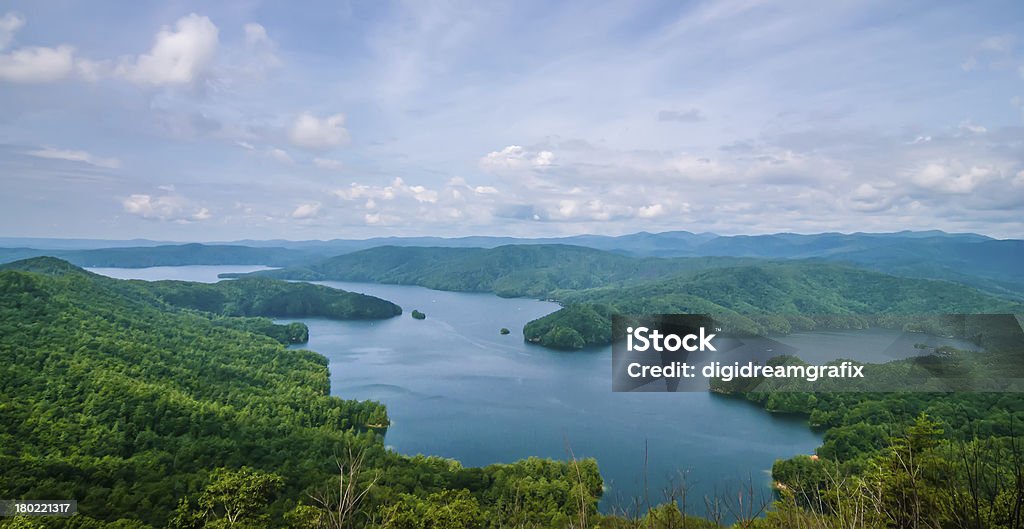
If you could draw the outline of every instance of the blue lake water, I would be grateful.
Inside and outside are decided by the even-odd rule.
[[[645,443],[648,455],[648,480],[651,500],[658,500],[667,478],[686,471],[696,513],[703,510],[703,496],[726,491],[749,479],[766,499],[770,494],[770,468],[776,459],[812,453],[822,440],[800,419],[770,414],[744,401],[705,393],[612,393],[610,348],[561,353],[524,343],[521,331],[524,323],[558,309],[554,303],[524,299],[504,299],[492,295],[444,292],[408,286],[323,282],[329,286],[382,297],[403,306],[404,315],[387,320],[342,322],[307,318],[311,339],[304,347],[321,353],[330,360],[332,393],[345,398],[372,399],[386,403],[392,423],[384,442],[403,454],[427,454],[457,459],[467,466],[478,466],[536,456],[567,459],[569,446],[577,457],[595,457],[608,487],[601,504],[604,511],[627,506],[633,497],[642,496]],[[145,269],[93,269],[97,272],[119,278],[212,280],[216,273],[241,269],[240,267],[173,267],[172,273]],[[408,314],[415,308],[427,314],[426,320],[413,320]],[[499,334],[503,326],[512,334]]]

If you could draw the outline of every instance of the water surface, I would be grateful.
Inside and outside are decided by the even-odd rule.
[[[408,286],[322,282],[329,286],[378,296],[402,305],[405,314],[388,320],[343,322],[304,318],[311,331],[307,347],[328,357],[333,394],[346,398],[373,399],[386,403],[392,423],[384,442],[402,454],[428,454],[456,459],[469,467],[508,462],[531,456],[566,459],[570,448],[577,457],[596,457],[608,488],[601,504],[606,512],[643,495],[645,445],[648,458],[648,487],[652,501],[659,501],[668,477],[686,471],[696,512],[703,512],[703,495],[734,491],[741,481],[752,480],[760,495],[770,496],[770,468],[775,460],[813,452],[822,440],[800,419],[770,414],[742,400],[703,393],[612,393],[610,347],[574,352],[554,351],[524,343],[521,331],[524,323],[558,309],[554,303],[524,299],[504,299],[492,295],[444,292]],[[240,270],[244,267],[201,267],[92,270],[119,278],[214,281],[217,273]],[[414,308],[426,313],[426,320],[413,320],[409,315]],[[511,330],[509,336],[498,333],[502,326]]]
[[[97,267],[85,268],[90,271],[99,274],[120,279],[136,279],[149,281],[168,280],[177,280],[207,283],[215,283],[219,281],[218,274],[225,273],[245,273],[273,269],[273,267],[269,267],[257,265],[191,265],[189,266],[165,266],[138,268],[117,268]]]

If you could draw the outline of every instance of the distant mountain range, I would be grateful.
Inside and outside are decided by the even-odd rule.
[[[42,255],[52,255],[85,267],[137,267],[199,264],[210,265],[260,264],[269,266],[309,268],[332,257],[383,246],[408,247],[491,248],[509,245],[557,244],[579,246],[636,257],[734,257],[760,259],[809,259],[852,264],[859,267],[900,276],[954,281],[1011,299],[1024,300],[1024,240],[1002,240],[971,233],[954,234],[937,231],[882,233],[841,233],[720,236],[715,234],[675,231],[659,233],[644,232],[620,236],[585,235],[542,239],[479,236],[456,238],[426,237],[390,237],[361,240],[293,241],[276,240],[266,241],[245,240],[222,244],[167,244],[145,240],[121,241],[52,239],[0,238],[0,263]]]
[[[208,246],[244,246],[258,248],[272,247],[335,254],[382,246],[422,246],[491,248],[511,244],[568,244],[607,250],[616,250],[645,255],[659,255],[661,251],[667,251],[667,255],[675,256],[680,248],[692,248],[714,239],[808,238],[831,237],[914,238],[944,237],[965,240],[996,240],[986,236],[970,233],[949,233],[938,230],[923,231],[905,231],[889,233],[825,233],[808,235],[785,233],[766,235],[745,235],[727,236],[706,232],[673,231],[656,233],[642,232],[618,236],[590,235],[544,238],[525,238],[494,236],[438,237],[382,237],[363,239],[304,240],[298,241],[281,239],[263,240],[250,239],[199,243]],[[22,248],[60,250],[78,250],[135,247],[174,246],[187,244],[194,241],[158,241],[146,239],[117,240],[113,239],[93,239],[0,237],[0,248]]]

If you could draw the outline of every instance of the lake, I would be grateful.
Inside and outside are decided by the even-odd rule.
[[[122,279],[136,279],[149,281],[168,280],[176,280],[206,283],[214,283],[220,281],[217,274],[230,272],[243,273],[273,269],[272,267],[253,265],[249,266],[241,265],[228,266],[220,265],[192,265],[188,266],[164,266],[141,268],[106,268],[100,267],[86,268],[90,271],[99,274]]]
[[[401,454],[427,454],[457,459],[467,466],[479,466],[535,456],[567,459],[569,446],[576,456],[597,458],[607,489],[601,505],[606,512],[626,505],[643,494],[645,445],[648,457],[648,486],[652,502],[661,500],[661,489],[676,472],[687,472],[694,513],[703,513],[703,496],[732,490],[748,478],[765,498],[770,498],[770,468],[776,459],[812,453],[822,440],[801,419],[771,414],[742,400],[705,393],[612,393],[610,347],[574,352],[554,351],[524,343],[521,331],[524,323],[558,309],[555,303],[524,299],[506,299],[487,294],[454,293],[409,286],[323,282],[327,286],[378,296],[401,305],[406,313],[388,320],[343,322],[303,318],[311,330],[307,348],[325,355],[330,361],[332,393],[344,398],[373,399],[386,403],[392,423],[384,442]],[[120,278],[210,281],[216,274],[245,268],[204,266],[155,269],[92,269],[98,273]],[[426,313],[426,320],[413,320],[409,315],[414,308]],[[498,333],[503,326],[512,332],[508,335]]]

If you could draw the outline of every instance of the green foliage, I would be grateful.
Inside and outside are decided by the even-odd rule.
[[[262,471],[279,473],[286,481],[286,492],[292,496],[327,473],[336,448],[368,446],[383,453],[378,436],[368,426],[388,423],[384,409],[379,403],[346,401],[329,396],[327,362],[322,356],[306,351],[284,349],[276,340],[234,326],[230,319],[173,309],[134,285],[79,272],[52,276],[2,270],[0,282],[0,497],[77,498],[84,516],[104,520],[137,515],[145,522],[160,526],[180,496],[196,489],[209,468],[251,466]]]
[[[77,498],[81,515],[48,523],[60,527],[141,529],[145,525],[187,527],[272,527],[313,525],[322,518],[317,506],[296,504],[324,486],[338,487],[335,457],[347,451],[364,453],[366,474],[359,479],[374,481],[358,519],[364,524],[389,506],[424,500],[426,518],[437,527],[493,527],[512,514],[536,527],[559,527],[581,510],[593,513],[603,485],[594,460],[569,463],[537,459],[481,468],[465,468],[453,461],[431,457],[404,457],[385,449],[381,430],[388,426],[387,410],[379,403],[349,401],[330,396],[326,358],[308,351],[288,349],[260,330],[279,331],[267,319],[220,316],[172,305],[140,283],[103,278],[52,259],[21,264],[53,275],[13,270],[0,271],[0,498]],[[0,525],[31,524],[35,520],[11,518]],[[175,293],[194,288],[185,284],[172,284]]]
[[[481,529],[485,528],[484,517],[477,500],[466,490],[447,490],[429,495],[425,500],[405,494],[399,501],[383,509],[381,527],[389,529]]]
[[[499,330],[499,334],[504,335],[509,335],[511,331],[507,328],[503,327]]]
[[[421,312],[418,310],[414,309],[411,313],[411,317],[414,319],[420,320],[424,320],[426,317],[425,313]]]
[[[299,344],[308,342],[309,336],[308,327],[302,322],[293,322],[285,324],[277,324],[268,318],[250,317],[246,318],[236,317],[213,318],[215,324],[221,325],[271,337],[283,344]]]
[[[335,319],[378,319],[387,318],[401,314],[401,307],[376,297],[305,283],[287,282],[262,278],[246,278],[209,284],[174,281],[147,282],[142,285],[170,305],[185,307],[228,316],[265,316],[289,318],[320,317]]]
[[[210,476],[209,481],[193,506],[186,497],[181,501],[169,524],[172,529],[210,529],[230,527],[259,529],[267,526],[270,518],[266,508],[283,485],[282,477],[276,475],[257,471],[243,466],[239,471],[222,468],[215,469]]]
[[[567,305],[561,310],[528,323],[524,329],[528,340],[547,345],[552,339],[544,340],[545,334],[560,328],[575,329],[583,339],[583,345],[610,344],[611,314],[625,314],[690,313],[713,315],[736,332],[758,334],[791,332],[795,330],[861,328],[873,325],[902,327],[908,322],[895,315],[957,313],[1001,313],[1024,312],[1024,306],[980,292],[966,286],[936,281],[902,278],[841,266],[816,263],[767,263],[754,266],[717,268],[623,286],[614,286],[575,291],[560,291],[555,295]]]
[[[565,289],[576,290],[623,282],[631,282],[659,277],[672,273],[740,263],[745,260],[732,258],[681,258],[677,259],[637,258],[578,246],[560,245],[510,245],[489,249],[477,248],[379,247],[338,256],[303,267],[259,272],[250,275],[287,279],[363,281],[415,285],[441,290],[472,292],[491,292],[503,297],[546,297],[556,290]]]
[[[611,328],[610,321],[613,311],[606,305],[571,305],[542,318],[528,323],[524,328],[524,339],[530,342],[557,349],[579,349],[587,345],[611,343]]]
[[[172,306],[197,310],[225,316],[262,316],[286,318],[319,317],[334,319],[374,319],[387,318],[401,314],[401,307],[380,298],[312,284],[290,282],[261,278],[248,278],[211,284],[177,281],[119,281],[88,272],[59,259],[46,256],[0,265],[0,270],[17,270],[55,276],[71,275],[89,278],[133,299],[152,298]],[[293,328],[285,332],[290,336],[295,336],[299,329]]]

